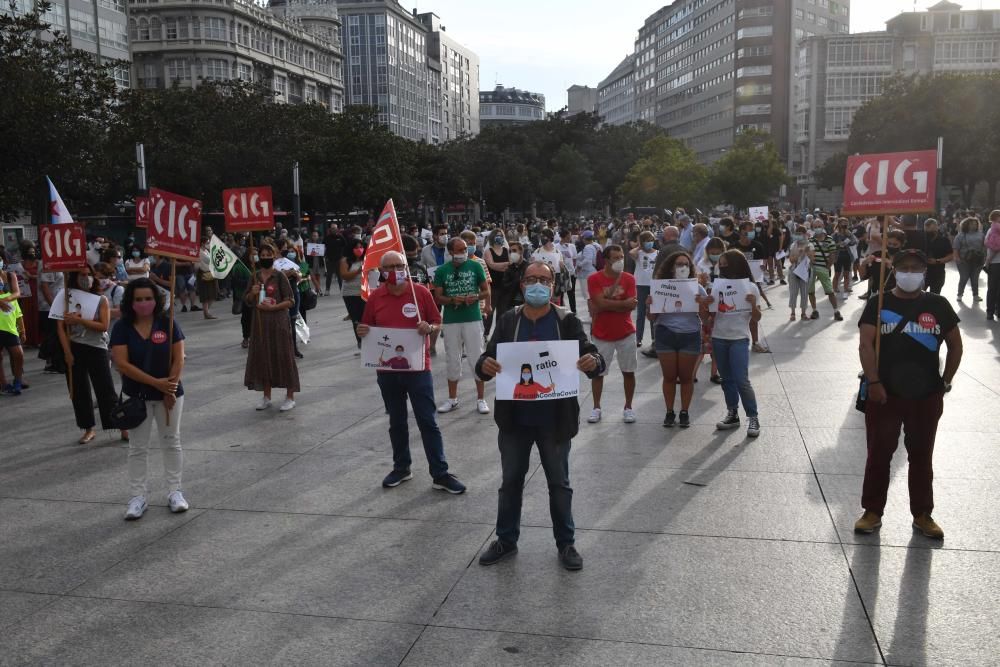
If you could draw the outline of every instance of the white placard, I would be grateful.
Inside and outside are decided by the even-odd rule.
[[[674,279],[670,280],[651,280],[650,291],[652,302],[648,312],[659,314],[668,313],[698,312],[699,308],[696,298],[699,294],[699,288],[697,279]]]
[[[325,257],[325,244],[319,243],[308,243],[306,250],[306,255],[310,257]]]
[[[290,260],[285,257],[280,257],[274,260],[273,269],[275,270],[284,272],[290,270],[297,271],[301,270],[299,264]]]
[[[69,302],[68,311],[78,313],[83,319],[92,321],[96,319],[102,295],[96,295],[77,289],[71,289],[69,295]],[[50,307],[49,319],[64,320],[66,301],[64,290],[60,290],[56,295]]]
[[[393,372],[423,371],[425,367],[425,338],[415,329],[405,329],[370,327],[369,333],[362,340],[362,368]]]
[[[579,359],[579,343],[575,341],[540,341],[534,342],[502,343],[497,346],[497,360],[502,368],[496,379],[496,400],[552,400],[579,396],[579,372],[576,365]]]
[[[748,261],[751,271],[753,283],[763,283],[764,281],[763,260],[749,260]]]
[[[788,257],[789,253],[787,251],[783,250],[779,250],[775,255],[775,259],[780,261]]]
[[[758,207],[750,207],[749,212],[749,219],[755,222],[760,222],[768,220],[769,216],[769,210],[767,206],[762,206]]]
[[[808,282],[810,278],[810,260],[806,257],[802,257],[798,263],[793,269],[793,273],[804,281]]]
[[[714,301],[712,307],[712,311],[722,315],[752,312],[753,307],[745,298],[750,294],[755,294],[756,290],[749,279],[738,279],[734,280],[719,278],[713,282],[713,291]]]

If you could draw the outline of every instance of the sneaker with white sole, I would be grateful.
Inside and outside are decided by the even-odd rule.
[[[477,399],[477,409],[480,414],[490,414],[490,409],[486,400],[482,399]]]
[[[179,489],[169,494],[168,499],[168,504],[169,508],[172,513],[181,513],[185,512],[189,509],[189,505],[182,493]]]
[[[716,424],[716,430],[730,430],[738,428],[740,425],[740,419],[736,409],[729,409],[724,419]]]
[[[760,434],[760,425],[759,418],[755,416],[756,417],[748,417],[748,423],[747,436],[753,438],[757,438]]]
[[[592,424],[597,423],[601,421],[602,414],[602,410],[599,408],[594,408],[591,412],[589,416],[587,421]]]
[[[445,402],[438,406],[437,411],[440,413],[447,413],[457,408],[459,401],[456,397],[455,399],[450,398],[445,401]]]
[[[295,408],[296,404],[294,400],[286,398],[280,407],[278,411],[284,412],[289,411]]]
[[[255,407],[256,411],[261,411],[269,409],[271,405],[271,400],[263,396]]]
[[[769,348],[763,344],[759,342],[752,344],[752,352],[759,353],[770,353]]]
[[[630,424],[636,422],[636,417],[633,409],[629,408],[625,408],[623,411],[623,422]]]
[[[124,516],[125,520],[136,520],[141,518],[147,509],[147,502],[145,496],[134,496],[128,503],[126,512]]]

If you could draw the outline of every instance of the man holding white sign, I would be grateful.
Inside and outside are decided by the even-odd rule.
[[[374,326],[395,330],[410,329],[420,333],[423,352],[422,370],[404,370],[404,366],[415,367],[404,357],[400,360],[400,351],[405,355],[406,347],[397,340],[392,341],[393,356],[388,360],[382,355],[383,360],[377,373],[377,380],[390,420],[389,433],[393,451],[394,468],[382,481],[383,488],[393,488],[412,478],[407,417],[407,397],[412,405],[433,480],[433,488],[455,494],[462,494],[466,488],[448,469],[441,432],[436,422],[429,349],[425,338],[440,329],[441,317],[433,296],[425,286],[413,284],[409,279],[405,257],[398,252],[388,251],[381,258],[381,286],[370,295],[356,333],[363,339],[371,334]]]
[[[494,333],[476,366],[477,376],[483,380],[516,373],[523,400],[502,400],[499,386],[494,410],[502,468],[502,483],[499,493],[496,540],[481,554],[480,565],[493,565],[517,553],[524,481],[529,467],[532,445],[537,446],[549,489],[551,519],[560,562],[568,570],[582,569],[582,558],[574,547],[575,533],[571,505],[573,493],[569,483],[568,460],[572,439],[578,432],[580,407],[576,396],[555,397],[551,400],[535,400],[543,395],[557,393],[561,387],[555,371],[549,380],[549,369],[563,367],[559,354],[543,357],[536,349],[534,358],[522,357],[514,368],[506,367],[497,361],[499,347],[511,343],[570,342],[576,345],[578,358],[573,366],[593,378],[605,369],[605,362],[595,346],[589,341],[578,318],[571,311],[550,304],[556,275],[550,266],[542,262],[533,262],[526,269],[520,286],[524,294],[525,305],[506,312],[498,321]],[[535,393],[535,399],[530,399],[528,393]]]

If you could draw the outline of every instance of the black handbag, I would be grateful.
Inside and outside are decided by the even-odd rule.
[[[308,289],[300,293],[300,305],[302,311],[307,311],[315,309],[317,305],[317,293],[310,286]]]
[[[142,395],[123,398],[123,386],[115,405],[110,413],[110,423],[113,429],[124,430],[130,430],[136,428],[146,420],[147,416],[146,402]],[[152,351],[152,336],[156,328],[154,323],[150,333],[150,343],[147,348],[147,353],[141,370],[148,373],[148,368]]]

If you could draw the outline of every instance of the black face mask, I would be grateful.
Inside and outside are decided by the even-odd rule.
[[[891,257],[898,253],[901,249],[902,248],[896,247],[887,246],[887,252],[890,257]]]
[[[263,269],[269,269],[273,267],[274,262],[274,258],[260,258],[259,263]]]

